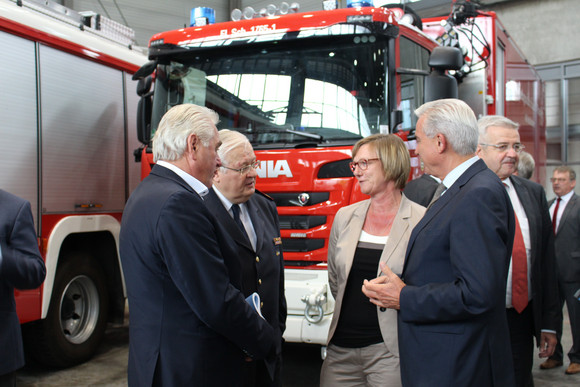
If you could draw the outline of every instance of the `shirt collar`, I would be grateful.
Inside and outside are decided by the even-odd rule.
[[[465,161],[456,167],[450,172],[447,175],[442,181],[446,188],[450,188],[459,178],[466,170],[479,160],[479,156],[473,156],[473,157]]]
[[[570,192],[560,197],[563,202],[567,203],[571,198],[574,194],[574,190],[571,190]]]
[[[160,160],[156,163],[161,166],[169,169],[175,173],[181,178],[196,192],[203,198],[208,192],[208,188],[200,181],[194,177],[173,164],[162,160]]]

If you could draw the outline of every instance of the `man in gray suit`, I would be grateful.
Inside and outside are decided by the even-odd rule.
[[[570,364],[565,374],[573,374],[580,373],[580,302],[574,295],[580,288],[580,200],[574,191],[576,180],[576,172],[568,166],[562,166],[555,169],[551,178],[553,190],[557,197],[550,202],[550,212],[555,235],[556,260],[558,271],[558,278],[560,293],[560,309],[566,301],[569,316],[573,341],[573,345],[568,354]],[[563,351],[560,339],[562,335],[562,320],[560,320],[557,332],[558,342],[555,352],[550,358],[540,365],[541,369],[549,369],[563,365]]]
[[[276,206],[271,198],[255,190],[258,162],[249,140],[241,133],[225,129],[218,132],[221,143],[218,154],[223,164],[217,170],[213,178],[213,186],[206,195],[204,203],[216,217],[230,237],[235,241],[236,256],[241,266],[242,292],[246,297],[255,292],[259,294],[261,301],[261,313],[276,332],[276,339],[280,345],[285,327],[287,310],[284,289],[284,270],[279,221]],[[244,363],[243,386],[281,386],[281,356]]]

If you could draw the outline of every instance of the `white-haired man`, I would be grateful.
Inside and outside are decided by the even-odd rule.
[[[464,102],[454,99],[445,99],[426,103],[415,111],[419,118],[416,129],[417,151],[424,164],[426,172],[442,180],[443,193],[428,209],[421,221],[414,228],[409,241],[401,278],[397,277],[387,266],[383,266],[383,275],[371,281],[364,281],[363,291],[377,306],[398,309],[398,330],[402,386],[513,386],[513,372],[505,310],[505,286],[515,226],[513,212],[507,194],[500,181],[475,154],[478,136],[477,121],[473,112]]]
[[[217,151],[220,143],[216,126],[218,118],[216,113],[204,107],[188,104],[172,107],[163,117],[153,139],[154,166],[149,176],[143,180],[128,200],[123,217],[120,238],[120,250],[130,307],[130,328],[128,381],[130,386],[241,386],[243,364],[248,355],[257,358],[275,355],[279,350],[274,329],[247,304],[241,290],[241,266],[238,261],[234,242],[205,205],[202,198],[208,191],[215,171],[221,164]]]
[[[218,153],[223,165],[217,169],[213,179],[213,185],[205,199],[205,203],[223,225],[235,242],[239,260],[242,266],[242,291],[246,297],[255,292],[259,294],[261,301],[261,312],[264,317],[276,331],[277,340],[281,343],[285,326],[287,311],[284,290],[284,268],[279,221],[276,207],[273,200],[255,189],[257,174],[256,169],[259,165],[251,144],[245,136],[238,132],[225,129],[219,132],[221,144]],[[261,360],[244,363],[244,386],[281,386],[281,357],[269,359],[267,362]]]

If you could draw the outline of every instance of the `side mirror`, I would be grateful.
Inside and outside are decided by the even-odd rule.
[[[149,145],[151,138],[151,125],[152,103],[152,98],[149,94],[144,96],[142,96],[138,103],[137,110],[137,120],[136,124],[137,128],[137,137],[140,142],[145,145]]]
[[[137,89],[136,91],[138,96],[142,97],[148,93],[149,93],[152,83],[152,78],[151,76],[147,76],[147,77],[139,79],[137,85]]]
[[[431,54],[429,60],[429,65],[432,69],[431,73],[425,78],[425,102],[447,98],[458,98],[458,89],[457,80],[452,76],[446,73],[447,70],[459,70],[463,64],[463,57],[460,49],[453,47],[436,47]]]

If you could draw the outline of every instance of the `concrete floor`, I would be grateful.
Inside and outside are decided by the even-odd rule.
[[[127,386],[126,366],[128,354],[128,325],[108,328],[105,341],[94,358],[89,362],[66,370],[52,370],[33,364],[29,364],[17,373],[17,387],[70,386],[109,386],[114,387]],[[318,346],[294,344],[286,344],[283,350],[284,362],[284,387],[307,387],[319,385],[319,372],[322,362],[320,358],[320,350]],[[535,387],[580,387],[580,374],[572,375],[565,375],[564,371],[568,365],[568,358],[564,362],[564,366],[551,370],[539,370],[539,364],[544,361],[536,356],[534,362],[534,375]],[[565,354],[571,346],[571,335],[569,321],[566,313],[564,326],[563,343]]]

